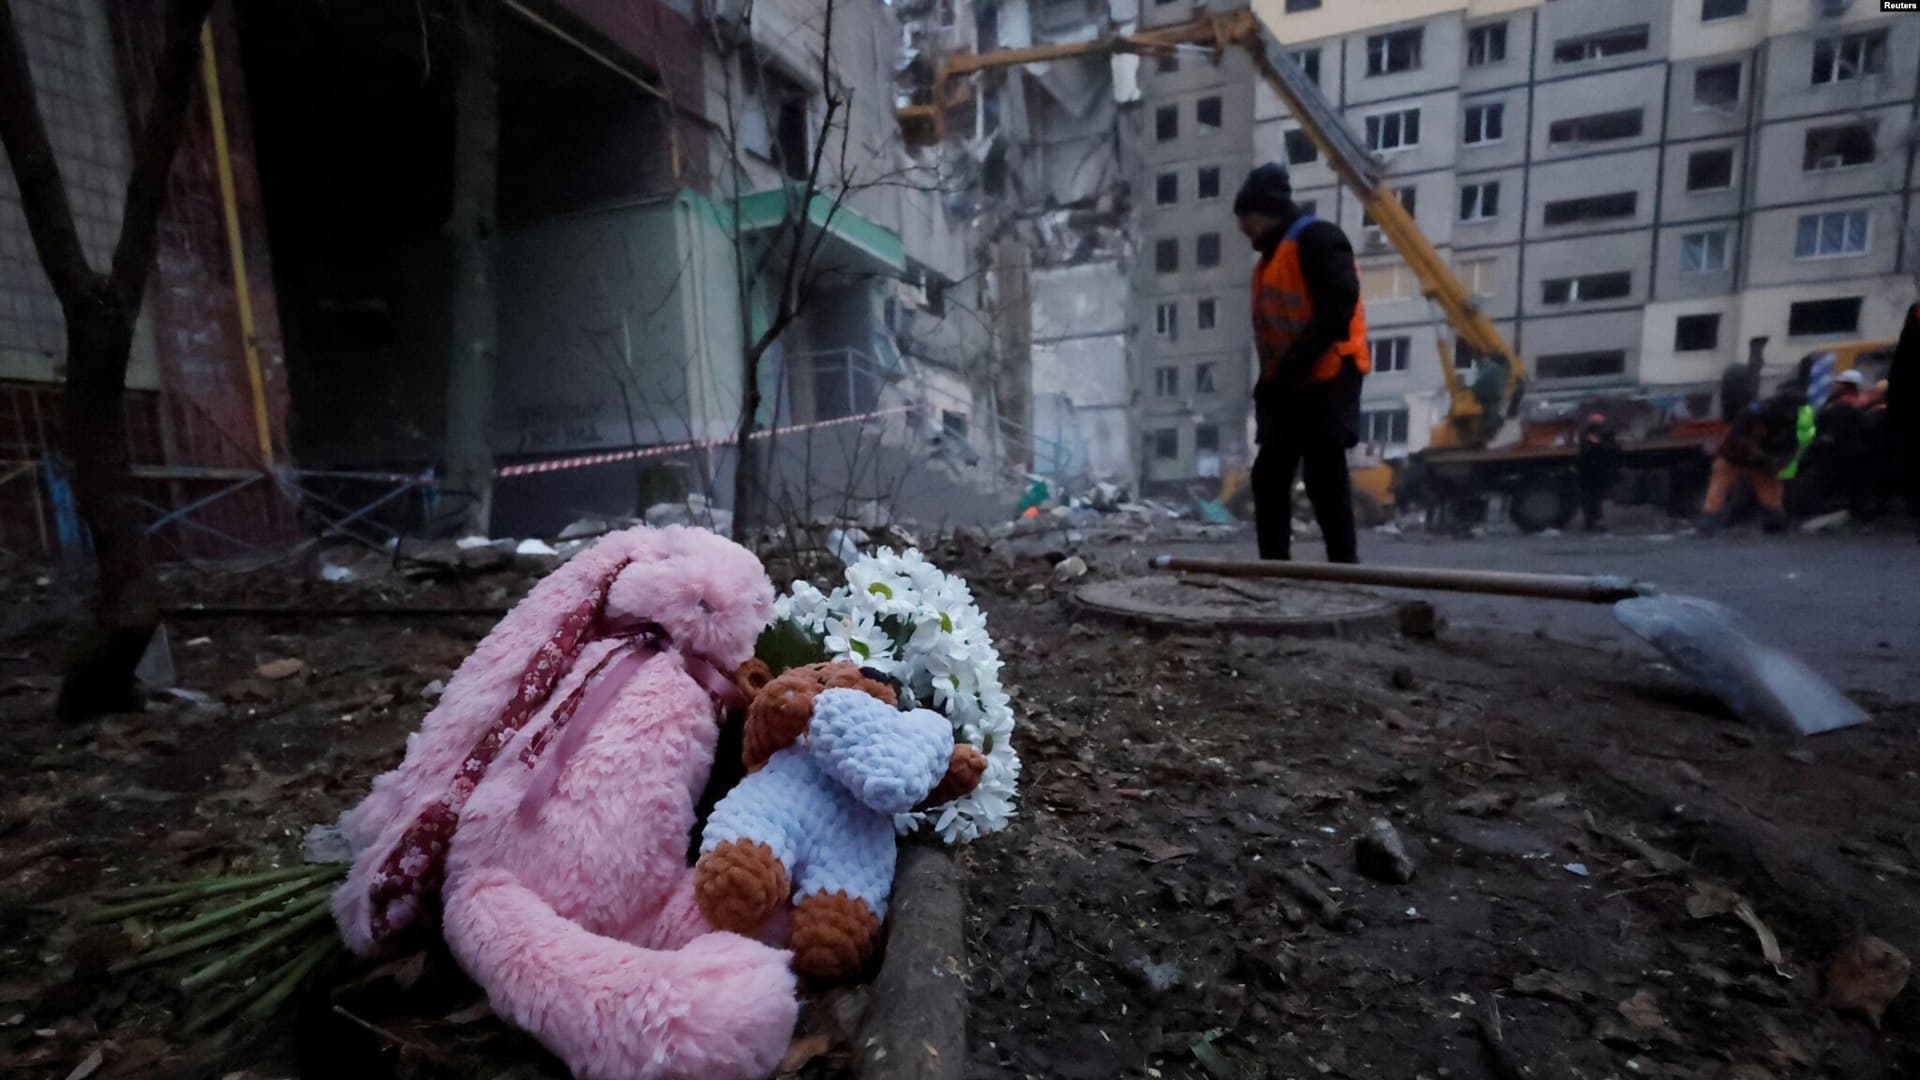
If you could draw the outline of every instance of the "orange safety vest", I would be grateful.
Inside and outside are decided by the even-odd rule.
[[[1305,213],[1290,226],[1273,252],[1257,265],[1252,279],[1252,305],[1255,342],[1261,365],[1261,382],[1273,377],[1296,336],[1312,317],[1313,303],[1300,265],[1298,238],[1305,228],[1320,219]],[[1330,381],[1340,374],[1344,363],[1350,360],[1360,374],[1370,373],[1371,365],[1364,305],[1357,300],[1348,334],[1315,360],[1308,377],[1311,382]]]

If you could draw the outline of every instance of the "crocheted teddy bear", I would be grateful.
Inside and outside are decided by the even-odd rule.
[[[948,719],[930,710],[900,711],[893,688],[848,663],[837,662],[796,669],[770,681],[750,669],[738,676],[744,686],[759,690],[748,711],[743,756],[751,773],[717,804],[705,828],[695,876],[695,900],[704,916],[715,928],[754,934],[792,898],[791,941],[796,971],[823,978],[843,978],[861,970],[878,944],[897,855],[892,815],[962,797],[977,785],[987,763],[976,749],[954,740]]]

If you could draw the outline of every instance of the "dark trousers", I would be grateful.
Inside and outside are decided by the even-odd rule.
[[[1251,479],[1260,558],[1282,560],[1291,559],[1292,521],[1292,492],[1295,475],[1303,466],[1306,489],[1325,542],[1328,562],[1357,564],[1357,541],[1345,447],[1337,435],[1296,429],[1291,432],[1265,435],[1253,466]]]

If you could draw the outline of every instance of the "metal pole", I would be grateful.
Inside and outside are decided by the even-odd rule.
[[[1616,576],[1588,576],[1270,561],[1241,561],[1161,555],[1149,564],[1156,570],[1212,574],[1217,576],[1315,581],[1427,590],[1475,593],[1607,604],[1657,593],[1655,586]]]

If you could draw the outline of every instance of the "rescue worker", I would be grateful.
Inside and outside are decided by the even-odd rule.
[[[1763,401],[1750,404],[1734,418],[1713,462],[1708,489],[1703,506],[1702,534],[1711,535],[1726,524],[1729,498],[1737,485],[1749,486],[1761,510],[1764,532],[1783,533],[1786,525],[1781,474],[1799,449],[1795,422],[1806,397],[1798,386],[1790,383]]]
[[[1605,496],[1619,476],[1622,455],[1616,434],[1604,414],[1596,412],[1588,415],[1582,425],[1578,438],[1576,468],[1585,527],[1587,531],[1605,531],[1604,512]]]
[[[1240,229],[1260,255],[1251,281],[1254,335],[1260,370],[1254,393],[1259,450],[1251,472],[1259,551],[1262,559],[1291,558],[1293,485],[1296,472],[1303,468],[1306,491],[1321,529],[1329,562],[1354,563],[1359,559],[1346,452],[1359,442],[1359,402],[1362,379],[1371,369],[1357,267],[1351,244],[1340,228],[1303,211],[1292,201],[1290,176],[1283,164],[1269,163],[1253,169],[1236,196],[1233,207]]]

